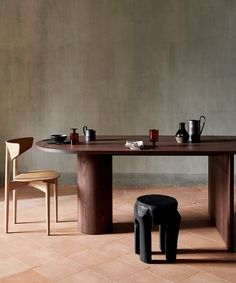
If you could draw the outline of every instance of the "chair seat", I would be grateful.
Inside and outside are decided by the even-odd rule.
[[[18,174],[19,175],[15,176],[14,181],[24,182],[39,181],[43,181],[52,180],[57,178],[61,175],[57,172],[53,171],[49,170],[50,171],[37,170],[39,171],[32,171],[24,173]]]

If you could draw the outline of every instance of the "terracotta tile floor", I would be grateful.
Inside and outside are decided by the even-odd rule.
[[[0,192],[0,282],[17,283],[43,283],[56,282],[60,283],[89,282],[124,282],[157,282],[168,283],[173,282],[194,283],[204,282],[211,283],[236,282],[236,254],[227,252],[224,244],[215,227],[211,225],[207,213],[207,191],[205,187],[140,188],[130,187],[114,188],[113,199],[114,214],[113,218],[114,226],[114,233],[106,235],[83,235],[78,231],[76,219],[77,211],[77,199],[75,186],[60,187],[59,212],[60,223],[54,223],[52,218],[52,236],[46,236],[45,229],[44,199],[40,192],[31,189],[21,191],[18,208],[18,219],[20,223],[16,225],[10,224],[10,233],[6,235],[3,231],[4,217],[3,190]],[[177,198],[182,219],[178,245],[177,264],[166,264],[164,255],[160,253],[158,245],[158,231],[153,231],[153,264],[143,264],[133,250],[134,243],[133,228],[133,206],[137,196],[150,193],[158,193],[170,195]]]

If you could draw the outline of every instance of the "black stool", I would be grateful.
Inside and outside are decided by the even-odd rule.
[[[173,197],[162,195],[145,195],[137,198],[134,208],[134,214],[135,220],[134,224],[135,234],[135,253],[140,255],[140,260],[146,263],[151,263],[151,230],[154,225],[159,225],[160,233],[160,248],[162,252],[166,254],[166,258],[167,262],[175,262],[176,258],[177,244],[180,224],[181,220],[181,216],[177,210],[178,204],[177,200]]]

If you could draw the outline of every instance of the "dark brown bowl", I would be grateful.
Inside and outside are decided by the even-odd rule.
[[[63,143],[67,137],[67,135],[61,134],[54,134],[50,136],[52,137],[51,138],[54,142],[59,143]]]

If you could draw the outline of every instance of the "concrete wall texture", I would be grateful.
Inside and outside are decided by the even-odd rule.
[[[78,127],[80,135],[84,124],[97,130],[97,134],[146,134],[149,128],[159,128],[161,134],[175,134],[179,122],[198,118],[203,114],[208,118],[203,134],[228,135],[236,135],[236,0],[46,0],[0,0],[0,7],[0,133],[0,171],[4,173],[4,140],[15,137],[26,136],[34,136],[36,140],[46,138],[53,133],[69,133],[71,127]],[[193,177],[197,182],[204,180],[207,172],[207,159],[200,157],[191,158],[173,157],[114,157],[114,173],[117,182],[134,180],[145,183],[167,180],[182,183]],[[33,149],[26,159],[22,160],[24,168],[52,168],[60,171],[64,176],[70,176],[66,182],[72,181],[76,168],[75,156],[59,154],[49,154]]]

